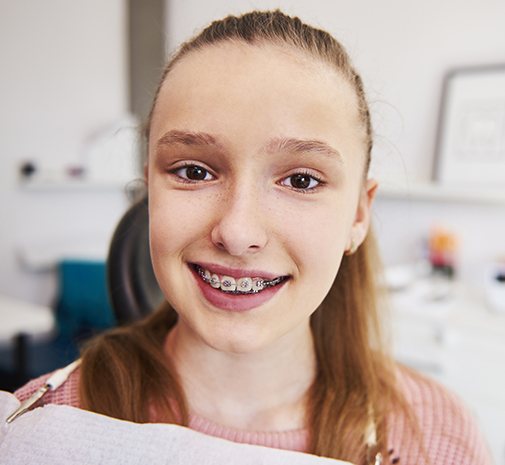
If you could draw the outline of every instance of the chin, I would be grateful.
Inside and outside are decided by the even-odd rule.
[[[215,350],[220,352],[239,355],[249,354],[260,351],[272,343],[271,339],[265,334],[265,330],[256,331],[249,329],[235,327],[233,328],[222,328],[215,331],[207,337],[203,337],[204,342]]]

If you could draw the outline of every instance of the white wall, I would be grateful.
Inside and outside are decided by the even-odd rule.
[[[210,21],[231,13],[244,12],[253,8],[280,8],[330,32],[346,46],[364,80],[372,110],[376,135],[374,154],[374,169],[383,184],[406,185],[430,179],[434,159],[436,135],[443,77],[449,69],[459,66],[505,62],[505,37],[504,33],[505,3],[501,0],[427,0],[423,1],[385,0],[380,2],[369,0],[276,0],[215,0],[208,2],[197,0],[167,1],[167,41],[169,51]],[[460,235],[462,271],[469,279],[474,264],[505,256],[505,206],[464,205],[439,202],[410,202],[379,199],[376,215],[377,230],[386,263],[396,263],[410,260],[418,256],[422,241],[432,226],[437,224],[452,228]]]
[[[84,145],[95,132],[121,117],[127,109],[126,38],[125,2],[121,0],[90,0],[84,1],[46,0],[42,2],[0,0],[0,161],[0,293],[42,303],[50,303],[55,291],[54,273],[33,273],[21,267],[17,253],[24,244],[51,246],[65,241],[78,248],[85,242],[92,242],[96,248],[105,250],[105,242],[125,205],[124,196],[117,188],[103,191],[54,189],[30,191],[19,188],[18,167],[21,160],[33,159],[46,169],[82,163]]]

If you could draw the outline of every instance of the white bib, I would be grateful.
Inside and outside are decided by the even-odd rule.
[[[35,464],[40,465],[102,465],[219,465],[226,464],[249,465],[276,464],[295,465],[353,465],[348,462],[318,457],[313,455],[233,442],[205,435],[181,426],[166,424],[140,424],[116,419],[67,406],[49,405],[27,412],[9,424],[4,421],[20,404],[16,397],[7,392],[0,391],[0,463],[11,465]]]

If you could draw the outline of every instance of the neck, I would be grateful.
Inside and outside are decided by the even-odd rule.
[[[312,336],[308,324],[285,336],[268,347],[249,353],[230,353],[219,351],[209,346],[197,336],[183,323],[179,322],[169,334],[165,344],[166,353],[171,359],[180,377],[191,414],[207,418],[225,427],[256,431],[283,431],[304,428],[306,408],[307,393],[314,379],[316,366]]]

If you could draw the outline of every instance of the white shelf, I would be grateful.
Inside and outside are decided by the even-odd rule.
[[[453,202],[476,203],[505,205],[505,185],[503,189],[467,188],[463,188],[438,185],[434,183],[416,183],[406,187],[400,187],[389,185],[381,185],[378,191],[379,198],[396,200],[425,201],[440,201]]]
[[[37,192],[42,191],[48,192],[55,191],[55,192],[66,191],[125,191],[129,190],[129,184],[137,184],[133,182],[114,182],[81,180],[78,179],[74,180],[60,180],[56,181],[52,180],[39,180],[27,181],[20,183],[20,187],[24,190]]]

